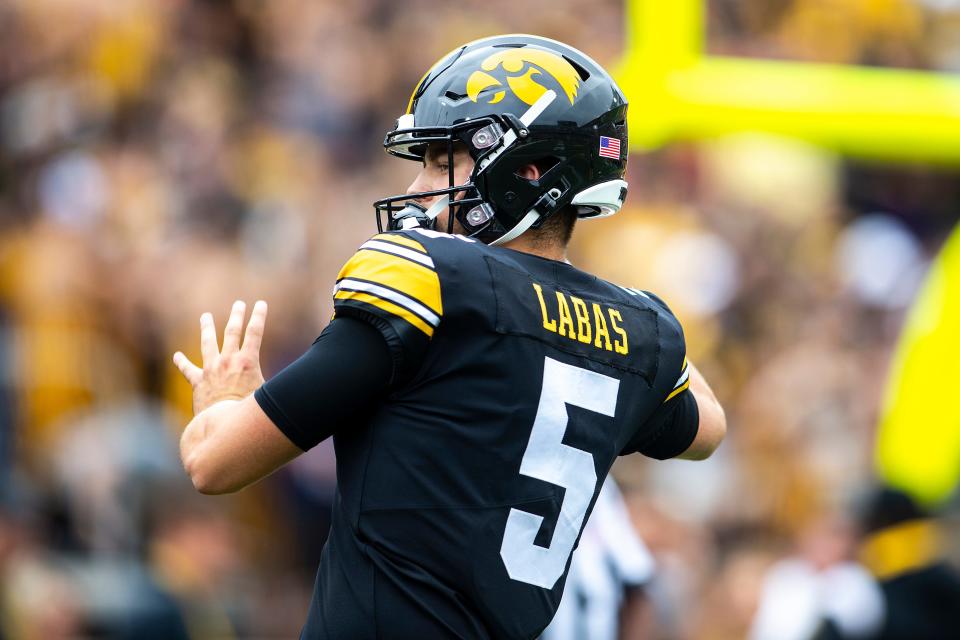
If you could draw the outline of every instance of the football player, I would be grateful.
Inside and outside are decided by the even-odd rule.
[[[219,350],[211,315],[201,317],[202,368],[177,353],[173,360],[193,386],[195,415],[180,440],[183,463],[198,490],[205,493],[233,492],[259,479],[332,435],[337,453],[338,488],[329,540],[322,556],[303,638],[537,638],[558,607],[571,556],[605,477],[618,456],[636,452],[655,458],[706,458],[726,432],[723,412],[703,378],[687,360],[681,327],[663,302],[650,293],[606,282],[567,263],[564,253],[576,220],[616,214],[626,197],[627,100],[609,75],[586,55],[557,41],[526,35],[506,35],[468,43],[445,56],[420,79],[385,146],[388,153],[423,165],[407,193],[374,203],[381,232],[362,245],[339,273],[334,294],[335,317],[304,355],[265,384],[258,357],[267,305],[256,303],[241,346],[245,305],[234,304]]]

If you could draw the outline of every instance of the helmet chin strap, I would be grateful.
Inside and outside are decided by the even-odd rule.
[[[509,242],[518,237],[530,228],[542,216],[535,210],[530,210],[515,226],[502,236],[494,241],[490,242],[490,246],[500,246]]]
[[[490,246],[500,246],[507,243],[520,236],[539,220],[542,215],[533,208],[511,229],[501,237],[491,242]],[[550,105],[557,97],[556,92],[548,89],[519,119],[524,126],[529,127]],[[493,160],[517,139],[516,133],[511,130],[504,136],[503,145],[498,151],[487,159],[481,170],[486,168]]]
[[[442,210],[450,204],[449,196],[443,196],[425,212],[425,216],[431,221],[435,220]]]

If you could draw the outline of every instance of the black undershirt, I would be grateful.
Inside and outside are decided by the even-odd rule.
[[[393,372],[393,359],[382,334],[367,322],[347,317],[337,317],[330,323],[313,344],[303,355],[268,381],[255,392],[255,399],[274,424],[299,448],[306,451],[330,436],[342,427],[355,424],[379,404],[388,388]]]

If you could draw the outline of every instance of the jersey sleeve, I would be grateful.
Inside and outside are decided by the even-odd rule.
[[[661,345],[661,379],[657,381],[663,398],[646,421],[634,434],[622,451],[621,455],[637,452],[655,459],[668,459],[680,455],[691,445],[697,434],[699,426],[699,411],[695,397],[690,390],[690,367],[685,354],[686,348],[682,330],[678,321],[664,302],[654,294],[643,292],[660,311],[665,336]]]
[[[638,452],[646,456],[660,460],[676,457],[685,451],[692,443],[697,435],[699,424],[699,412],[695,397],[689,389],[689,374],[687,362],[684,360],[684,372],[676,386],[648,420],[643,429],[639,430],[621,453]]]
[[[362,424],[373,408],[377,407],[387,391],[392,369],[391,355],[378,332],[368,324],[351,318],[337,318],[332,321],[304,354],[256,390],[254,396],[263,411],[286,437],[303,451],[308,450],[329,436],[352,425]]]
[[[417,369],[436,330],[440,324],[443,312],[440,278],[434,261],[423,244],[403,233],[387,233],[378,235],[365,242],[340,271],[334,291],[335,317],[352,317],[371,324],[382,334],[390,350],[394,365],[394,381],[407,377]]]

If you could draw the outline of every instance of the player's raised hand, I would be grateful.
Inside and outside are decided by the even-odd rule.
[[[239,300],[234,303],[225,328],[222,349],[218,347],[217,335],[212,314],[206,312],[200,316],[202,368],[195,365],[180,350],[173,355],[173,362],[193,387],[193,406],[195,415],[220,400],[244,398],[257,389],[264,381],[260,367],[259,354],[267,312],[267,304],[263,301],[256,301],[244,334],[243,327],[247,304]]]

